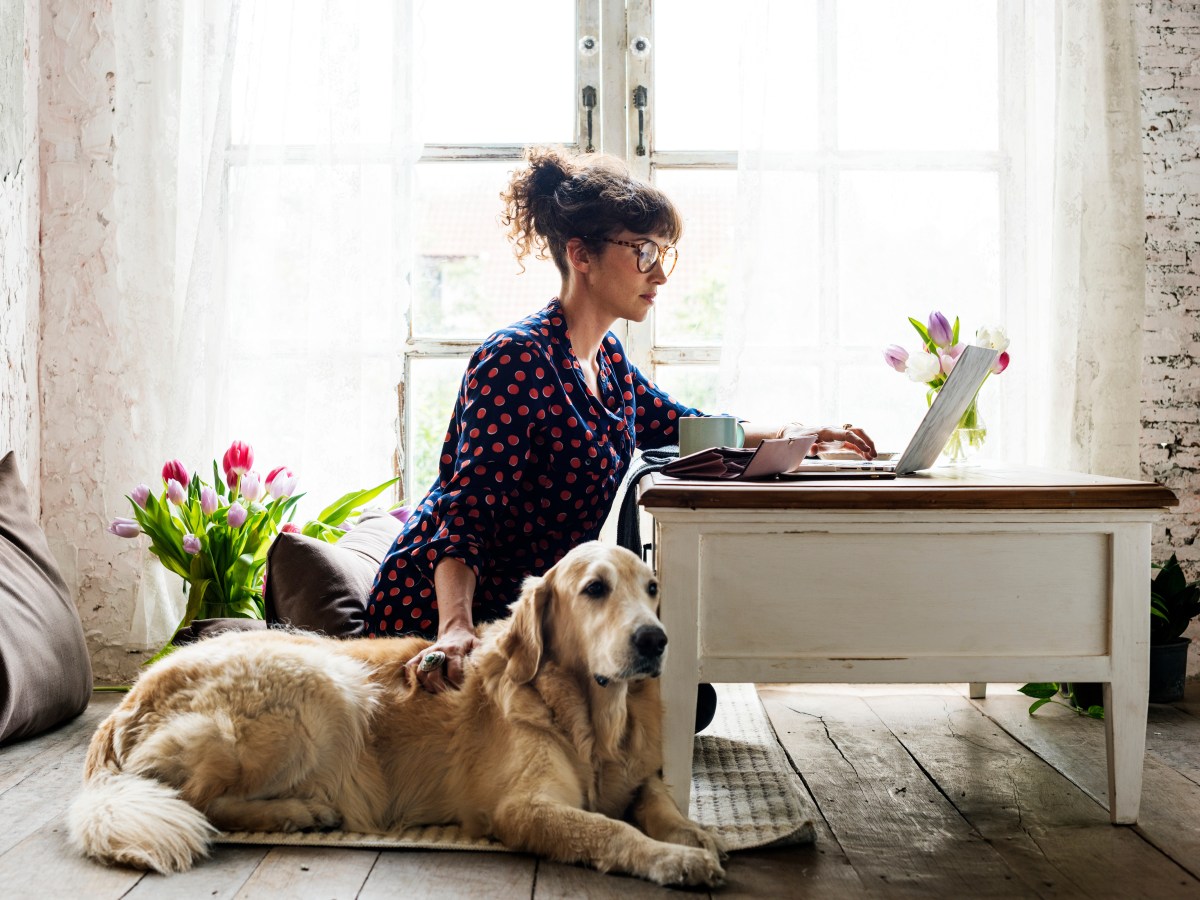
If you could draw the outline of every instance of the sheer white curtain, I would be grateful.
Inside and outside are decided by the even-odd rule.
[[[989,432],[985,456],[1115,474],[1136,474],[1142,307],[1142,224],[1136,54],[1129,3],[1062,2],[1052,5],[1008,0],[992,5],[923,0],[898,5],[873,1],[834,7],[835,26],[822,22],[824,47],[813,61],[795,53],[795,3],[758,0],[747,9],[742,40],[742,130],[738,178],[737,262],[723,354],[721,407],[776,420],[782,411],[805,421],[862,423],[889,449],[902,448],[925,409],[924,389],[884,366],[880,353],[886,344],[919,345],[906,317],[925,318],[933,309],[961,317],[967,341],[979,326],[1002,324],[1012,337],[1010,369],[986,382],[979,399]],[[789,110],[808,105],[815,113],[811,134],[789,125]]]
[[[1138,69],[1132,0],[1095,3],[1084,0],[1062,0],[1058,5],[1058,54],[1053,236],[1053,291],[1051,345],[1057,359],[1050,382],[1054,429],[1050,431],[1055,461],[1074,469],[1126,477],[1138,477],[1143,324],[1145,311],[1144,202]]]
[[[155,481],[163,461],[176,457],[210,481],[212,461],[236,438],[254,445],[259,473],[284,464],[300,474],[301,516],[313,515],[343,492],[390,478],[396,441],[396,397],[409,265],[408,195],[415,152],[407,125],[408,76],[401,5],[379,0],[351,5],[311,0],[284,4],[270,0],[176,1],[116,10],[119,141],[115,154],[122,315],[133,397],[98,401],[129,403],[139,439],[121,467],[130,484]],[[178,588],[147,552],[138,585],[131,643],[160,645],[179,615]]]

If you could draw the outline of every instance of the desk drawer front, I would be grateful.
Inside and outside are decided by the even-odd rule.
[[[1038,655],[1107,655],[1111,590],[1111,535],[1104,533],[919,533],[794,531],[774,533],[705,533],[700,535],[700,652],[712,656],[783,656],[886,657],[991,654]]]

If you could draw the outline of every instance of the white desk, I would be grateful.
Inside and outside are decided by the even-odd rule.
[[[670,643],[663,676],[665,777],[682,809],[687,805],[697,682],[845,682],[868,683],[971,682],[973,696],[982,696],[988,681],[1103,681],[1112,822],[1136,822],[1140,799],[1147,707],[1151,522],[1163,508],[1178,504],[1173,492],[1157,484],[1030,469],[983,467],[931,472],[886,482],[723,483],[683,481],[655,475],[640,500],[654,518],[663,621]]]

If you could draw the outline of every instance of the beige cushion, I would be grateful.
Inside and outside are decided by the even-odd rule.
[[[92,672],[80,619],[42,531],[30,511],[29,497],[17,471],[15,457],[10,451],[0,462],[0,743],[35,735],[81,713],[88,704],[92,687]]]
[[[297,534],[284,533],[277,536],[268,552],[265,600],[267,622],[288,625],[337,637],[359,636],[364,632],[367,597],[383,558],[391,548],[402,527],[399,521],[387,513],[366,513],[356,527],[334,544]]]

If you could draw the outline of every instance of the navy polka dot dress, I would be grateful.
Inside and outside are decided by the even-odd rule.
[[[438,620],[432,573],[443,557],[455,557],[471,568],[477,580],[472,613],[477,624],[507,615],[525,577],[546,571],[577,544],[596,538],[615,498],[635,448],[649,449],[676,443],[678,417],[703,414],[672,400],[626,359],[619,340],[609,332],[600,349],[599,398],[592,396],[572,349],[560,302],[555,298],[546,308],[491,336],[474,353],[467,368],[444,443],[437,480],[415,510],[383,562],[368,599],[366,634],[370,636],[416,633],[436,636]]]

